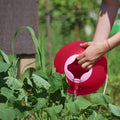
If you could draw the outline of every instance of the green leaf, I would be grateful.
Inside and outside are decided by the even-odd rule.
[[[39,58],[39,63],[42,67],[45,72],[45,68],[43,68],[43,66],[40,62],[42,61],[41,58],[42,60],[41,55],[41,48],[37,39],[35,35],[35,33],[33,29],[31,27],[27,26],[23,26],[19,28],[18,28],[13,37],[12,42],[12,52],[14,55],[14,47],[15,39],[18,33],[23,29],[28,29],[30,33],[35,46],[36,51],[40,59]]]
[[[83,120],[83,117],[82,116],[78,117],[77,116],[69,115],[70,116],[65,116],[65,120]]]
[[[13,96],[14,92],[13,91],[5,87],[2,87],[1,90],[1,94],[5,96],[8,100],[11,98],[15,98],[14,94]]]
[[[79,111],[78,107],[76,106],[75,102],[68,102],[70,103],[66,103],[66,106],[69,111],[73,114],[80,112]]]
[[[92,105],[89,101],[79,96],[77,99],[77,101],[76,106],[78,104],[79,109],[82,110],[86,109],[87,108],[91,105]]]
[[[68,109],[71,113],[77,113],[81,111],[82,110],[84,110],[88,108],[91,104],[89,101],[81,97],[78,97],[76,101],[72,102],[70,102],[66,104]]]
[[[45,98],[38,98],[37,101],[38,101],[36,105],[34,106],[33,110],[36,111],[40,110],[40,109],[46,105],[47,101]]]
[[[53,75],[53,73],[56,73],[56,68],[54,67],[53,66],[51,71]]]
[[[16,78],[17,75],[17,66],[16,65],[15,66],[12,64],[12,66],[9,68],[9,70],[8,70],[8,75],[9,75],[9,77],[13,77]],[[15,64],[15,63],[14,63]],[[16,64],[17,64],[17,63]]]
[[[93,111],[92,115],[89,116],[88,120],[95,120],[95,119],[97,115],[98,114],[94,111]]]
[[[30,78],[32,74],[35,70],[34,68],[30,68],[26,70],[25,69],[24,73],[19,76],[19,80],[22,81],[24,81],[24,79],[29,79]]]
[[[41,34],[39,39],[40,39],[39,44],[40,44],[40,48],[39,48],[40,50],[39,50],[40,51],[40,54],[41,56],[39,56],[41,61],[41,69],[45,73],[45,37],[41,35]],[[41,48],[41,49],[40,48]]]
[[[21,117],[22,119],[24,115],[22,111],[21,113],[19,109],[15,109],[14,107],[15,118],[18,120],[21,120]]]
[[[88,120],[105,120],[105,119],[101,114],[97,114],[94,110],[92,114],[92,115],[89,116]]]
[[[13,108],[9,107],[5,104],[0,103],[0,119],[5,120],[14,120],[15,118],[15,116]]]
[[[52,115],[54,116],[51,116],[51,120],[57,120],[58,119],[56,115]]]
[[[104,95],[103,93],[104,100],[105,98],[106,103],[109,103],[111,99],[111,97],[107,95]]]
[[[0,118],[3,120],[14,120],[15,119],[15,115],[13,110],[9,109],[3,109],[1,110],[0,111]]]
[[[49,89],[50,85],[46,80],[39,76],[35,74],[33,74],[32,77],[34,83],[37,89],[44,88],[47,90]]]
[[[106,95],[104,95],[101,93],[93,93],[95,94],[91,94],[90,97],[93,103],[99,105],[103,105],[107,104],[110,100],[110,97]]]
[[[47,112],[50,116],[54,116],[62,111],[63,105],[59,105],[51,107],[45,109],[46,112],[47,110]]]
[[[19,89],[19,92],[17,100],[22,100],[26,95],[27,97],[27,94],[24,89]]]
[[[57,73],[54,73],[49,77],[48,82],[49,82],[51,86],[49,91],[50,93],[54,93],[56,91],[62,86],[62,82],[63,76],[61,74]]]
[[[31,80],[29,79],[27,79],[28,86],[29,85],[32,87],[33,86]]]
[[[13,90],[17,90],[21,88],[22,87],[22,83],[18,80],[16,78],[10,77],[6,77],[3,79],[7,80],[6,83],[10,89],[11,88]]]
[[[0,61],[0,74],[2,72],[6,72],[10,66],[11,65],[2,61]]]
[[[7,54],[5,54],[0,48],[0,52],[3,58],[7,64],[10,64],[9,58],[8,58]]]
[[[118,117],[120,117],[120,107],[114,106],[116,105],[109,104],[109,107],[111,111],[113,114],[114,115]]]
[[[45,72],[44,73],[42,69],[39,70],[38,70],[34,73],[37,75],[47,80],[48,80],[48,77]]]
[[[35,42],[36,48],[35,46],[37,52],[38,44],[37,39],[34,32],[32,28],[28,26],[23,26],[19,28],[18,28],[13,37],[12,42],[12,50],[14,54],[14,47],[15,39],[18,33],[23,29],[28,29],[31,34],[34,44]]]

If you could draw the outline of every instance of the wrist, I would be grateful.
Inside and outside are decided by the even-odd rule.
[[[110,51],[112,49],[110,45],[108,38],[107,40],[105,40],[107,48],[105,49],[108,51]]]
[[[105,41],[101,42],[100,49],[101,47],[100,51],[103,55],[104,54],[110,51],[111,49],[110,45],[109,44],[108,40],[103,40]]]

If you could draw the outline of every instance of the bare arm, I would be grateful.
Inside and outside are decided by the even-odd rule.
[[[110,50],[110,48],[112,49],[118,45],[120,44],[120,32],[119,32],[115,35],[109,39],[108,38],[109,35],[113,24],[119,7],[119,0],[103,0],[101,6],[100,10],[97,24],[95,33],[93,38],[93,42],[91,42],[85,43],[80,46],[85,47],[87,47],[85,51],[77,57],[78,63],[81,64],[82,67],[87,69],[91,68],[96,61],[103,55]]]
[[[93,41],[102,41],[107,39],[109,35],[113,24],[119,7],[119,0],[103,0],[101,6],[98,18],[98,20],[95,33],[93,39]]]
[[[116,47],[119,45],[120,45],[120,32],[116,33],[115,35],[108,39],[108,42],[111,49],[115,48]]]

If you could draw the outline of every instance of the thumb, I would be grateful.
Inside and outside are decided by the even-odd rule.
[[[91,45],[91,42],[84,42],[86,43],[81,43],[80,46],[84,48],[86,48]]]

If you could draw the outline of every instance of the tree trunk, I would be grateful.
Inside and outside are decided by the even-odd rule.
[[[50,21],[49,8],[49,0],[45,0],[46,8],[46,24],[47,36],[48,50],[49,60],[49,64],[51,68],[52,65],[52,50],[51,41],[50,28]]]
[[[79,24],[77,22],[75,25],[75,39],[76,41],[80,40],[79,37],[79,32],[80,32],[79,28]]]

